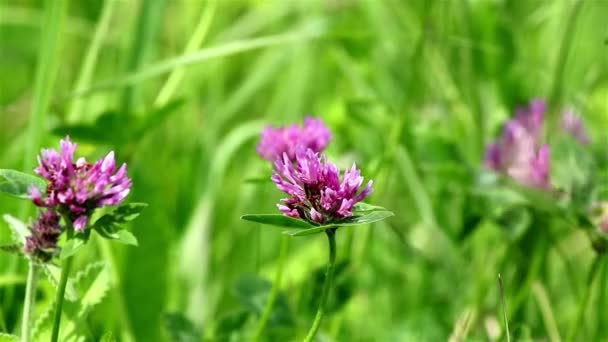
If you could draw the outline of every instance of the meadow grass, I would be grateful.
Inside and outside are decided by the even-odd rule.
[[[355,161],[376,186],[371,201],[394,211],[395,217],[372,225],[345,229],[338,234],[335,286],[319,335],[334,341],[476,341],[506,340],[504,322],[508,319],[511,340],[596,341],[608,339],[606,303],[608,263],[605,257],[597,259],[583,230],[565,229],[555,216],[515,212],[501,222],[479,201],[479,176],[485,148],[517,105],[542,96],[550,102],[548,137],[558,128],[560,107],[574,105],[585,119],[593,141],[590,149],[605,162],[608,119],[608,30],[605,25],[606,1],[464,1],[337,0],[273,1],[239,0],[59,1],[3,0],[0,7],[0,167],[32,172],[39,149],[69,134],[84,153],[97,158],[110,148],[129,166],[134,185],[130,200],[150,204],[141,217],[130,225],[139,247],[110,244],[100,238],[74,260],[74,269],[81,269],[93,261],[104,260],[110,268],[112,286],[81,322],[83,335],[96,341],[109,332],[120,341],[247,341],[257,335],[268,341],[302,340],[315,316],[328,254],[325,237],[290,238],[288,249],[279,230],[239,220],[244,213],[275,213],[280,194],[269,180],[271,167],[254,152],[259,133],[266,124],[282,125],[300,121],[307,114],[323,118],[335,135],[327,153],[343,168]],[[19,334],[28,262],[0,253],[0,331]],[[24,221],[33,211],[31,204],[0,195],[1,213],[18,214]],[[37,317],[53,302],[54,286],[41,276],[35,306]],[[0,220],[0,241],[10,241],[10,229]],[[497,280],[502,274],[504,304]],[[264,306],[271,295],[273,307]]]

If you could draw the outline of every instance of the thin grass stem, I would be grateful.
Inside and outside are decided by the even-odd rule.
[[[256,342],[259,341],[271,315],[274,304],[279,294],[284,267],[288,252],[290,236],[282,236],[281,241],[276,273],[271,292],[265,306],[261,317],[258,323],[252,340]]]
[[[22,316],[21,342],[29,342],[30,340],[32,324],[33,319],[37,285],[38,277],[38,269],[34,261],[30,261],[26,286],[26,291],[25,295],[24,304]]]

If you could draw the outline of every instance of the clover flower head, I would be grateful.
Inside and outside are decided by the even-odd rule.
[[[67,215],[76,230],[81,231],[86,228],[89,218],[94,210],[104,206],[120,204],[129,193],[132,185],[131,179],[127,175],[127,167],[125,163],[117,170],[113,151],[103,158],[92,164],[88,162],[83,158],[74,161],[74,155],[77,145],[72,143],[67,136],[61,143],[60,151],[49,149],[43,150],[38,160],[39,165],[34,171],[47,180],[47,187],[45,195],[35,187],[30,188],[30,197],[37,206],[51,208]]]
[[[528,133],[536,139],[539,139],[542,132],[542,128],[544,123],[544,115],[546,111],[546,102],[542,99],[535,98],[531,100],[527,107],[519,107],[516,109],[516,113],[514,121],[518,122]]]
[[[303,126],[295,124],[284,127],[277,127],[269,126],[264,129],[261,135],[261,139],[257,147],[257,151],[260,156],[265,159],[272,162],[281,158],[285,152],[292,161],[296,159],[296,153],[298,149],[310,149],[316,152],[322,152],[327,146],[332,139],[332,135],[329,129],[321,119],[306,117]]]
[[[25,245],[23,249],[26,254],[32,257],[45,261],[49,261],[58,250],[57,242],[62,231],[59,223],[60,221],[60,216],[53,210],[48,209],[44,211],[41,211],[38,218],[31,227],[31,235],[26,238]]]
[[[295,163],[290,159],[288,154],[284,153],[282,159],[275,160],[275,168],[273,172],[272,180],[280,190],[288,194],[288,198],[282,199],[282,203],[277,205],[284,214],[291,217],[303,219],[318,224],[325,224],[338,222],[353,215],[353,206],[364,199],[372,193],[372,183],[371,179],[363,188],[363,177],[354,164],[350,169],[345,170],[341,178],[337,166],[329,162],[326,157],[311,149],[297,151]]]
[[[486,151],[485,162],[486,167],[509,176],[524,185],[539,188],[550,188],[550,149],[548,145],[540,143],[540,137],[543,124],[543,118],[545,107],[543,100],[533,100],[527,108],[519,108],[515,117],[506,124],[502,135],[499,139],[488,147]]]
[[[586,129],[580,116],[577,115],[571,107],[562,112],[562,117],[561,126],[563,130],[569,134],[574,138],[581,144],[586,145],[590,143],[590,139]]]

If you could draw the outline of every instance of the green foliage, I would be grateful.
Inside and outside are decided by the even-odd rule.
[[[164,325],[169,337],[170,341],[181,342],[199,342],[201,339],[201,334],[197,330],[193,323],[191,322],[180,313],[168,313],[164,315]]]
[[[137,240],[133,234],[125,230],[125,224],[132,221],[139,216],[142,210],[147,207],[147,203],[131,203],[119,206],[110,213],[104,215],[97,220],[90,228],[94,230],[101,236],[107,239],[126,244],[137,246]]]
[[[28,199],[29,189],[31,186],[35,186],[43,193],[46,189],[46,185],[45,181],[38,177],[14,170],[4,169],[0,169],[0,192],[24,199]]]
[[[305,221],[286,216],[282,214],[251,214],[241,216],[241,219],[258,223],[284,228],[288,228],[309,229],[315,226]]]
[[[112,284],[111,279],[110,271],[107,265],[102,262],[98,262],[87,265],[83,270],[76,273],[68,282],[68,289],[71,288],[74,296],[71,300],[64,302],[63,313],[64,313],[61,325],[60,335],[60,341],[80,341],[90,337],[90,333],[89,328],[86,323],[86,318],[94,307],[100,303],[106,296]],[[49,307],[40,314],[33,329],[32,337],[36,340],[41,340],[50,338],[51,327],[53,322],[54,302]],[[66,290],[66,299],[70,299],[67,295],[70,291]]]
[[[80,250],[85,246],[86,242],[85,240],[77,237],[72,239],[68,240],[62,245],[60,255],[60,259],[65,259],[73,256]]]
[[[243,276],[238,281],[234,290],[235,295],[243,307],[245,307],[250,313],[259,318],[263,312],[265,304],[269,298],[272,287],[272,283],[264,279],[253,276]],[[287,298],[285,293],[280,293],[276,300],[269,318],[268,324],[271,329],[278,326],[292,326],[294,323],[294,318],[288,303]]]
[[[4,222],[5,220],[9,226],[11,230],[11,235],[14,242],[22,246],[26,244],[25,243],[26,237],[30,235],[30,232],[25,223],[14,217],[10,215],[7,214],[3,215]]]
[[[345,227],[363,225],[369,224],[383,220],[394,215],[392,212],[388,211],[382,207],[363,203],[354,208],[354,216],[342,221],[325,225],[314,225],[303,220],[293,218],[280,214],[252,214],[240,216],[244,220],[284,228],[297,228],[297,230],[291,230],[283,232],[292,236],[303,236],[317,234],[336,227]]]
[[[126,162],[134,185],[127,201],[151,204],[139,219],[125,223],[111,214],[74,258],[75,265],[106,262],[90,268],[85,278],[69,280],[61,341],[112,340],[149,342],[169,341],[178,336],[202,340],[245,341],[251,337],[270,284],[261,280],[242,285],[243,274],[255,274],[260,279],[274,279],[281,234],[257,226],[275,222],[279,228],[298,234],[325,230],[281,216],[274,206],[282,196],[269,180],[271,165],[255,154],[255,142],[262,127],[300,122],[305,114],[322,117],[335,135],[326,153],[342,169],[356,162],[366,179],[374,179],[374,193],[368,201],[394,211],[394,217],[337,233],[339,270],[335,292],[337,303],[323,321],[319,338],[338,341],[489,341],[505,340],[496,275],[502,273],[512,340],[566,339],[576,322],[592,261],[608,240],[599,229],[603,212],[599,203],[608,201],[608,160],[605,143],[608,136],[608,70],[606,60],[605,1],[454,1],[402,0],[262,1],[69,1],[1,1],[0,6],[0,193],[0,208],[13,216],[0,222],[0,242],[15,251],[29,233],[26,225],[35,207],[25,199],[31,183],[44,191],[44,182],[31,174],[41,149],[56,145],[59,137],[69,134],[88,161],[114,151],[119,162]],[[516,107],[537,96],[550,101],[544,138],[551,146],[551,192],[531,190],[482,170],[485,146],[496,137]],[[328,253],[325,238],[292,239],[280,290],[289,314],[279,302],[273,320],[292,320],[292,325],[269,325],[261,339],[271,341],[301,340],[313,313]],[[18,331],[24,275],[23,260],[0,252],[0,331]],[[605,279],[597,279],[575,339],[586,341],[605,341],[606,310],[594,303],[606,303]],[[53,297],[60,269],[46,264],[36,297],[37,341],[48,341]],[[559,113],[570,105],[584,118],[592,143],[582,146],[561,133]],[[356,212],[366,219],[390,215],[382,209],[361,204]],[[272,216],[251,217],[254,223],[239,220],[242,213],[268,213]],[[74,253],[79,241],[65,247],[64,255]],[[177,82],[167,82],[178,69],[184,72]],[[169,83],[171,96],[159,96]],[[179,313],[168,322],[162,313]],[[101,236],[139,247],[115,244]],[[542,287],[546,300],[540,300],[537,289]],[[230,290],[241,286],[241,296]]]
[[[110,144],[114,143],[124,145],[128,143],[130,136],[141,136],[161,125],[184,104],[182,100],[175,100],[161,107],[149,111],[145,115],[129,115],[125,117],[121,111],[108,111],[101,113],[93,124],[61,125],[53,129],[53,134],[59,137],[63,137],[67,134],[75,141],[88,142],[98,144]],[[112,136],[106,133],[113,132]]]
[[[19,337],[17,336],[8,334],[0,333],[0,342],[16,342],[20,341]]]

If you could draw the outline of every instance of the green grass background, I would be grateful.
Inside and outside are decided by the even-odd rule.
[[[343,263],[333,308],[322,327],[321,337],[328,341],[479,341],[505,339],[496,274],[503,273],[512,336],[519,340],[565,337],[573,324],[593,254],[581,233],[556,236],[554,242],[513,246],[507,231],[485,217],[472,214],[476,202],[471,193],[486,144],[495,136],[516,105],[538,96],[550,101],[549,120],[555,127],[561,107],[573,104],[587,121],[596,149],[604,148],[608,134],[608,1],[422,0],[229,0],[65,1],[1,0],[0,5],[0,167],[32,172],[40,147],[57,146],[58,139],[70,133],[82,154],[94,159],[114,148],[119,160],[127,162],[135,187],[130,199],[151,204],[130,228],[139,240],[139,247],[118,246],[95,238],[75,260],[77,269],[100,258],[111,265],[114,285],[103,302],[82,320],[95,340],[110,330],[119,340],[153,341],[172,340],[165,323],[196,327],[207,340],[248,340],[268,286],[258,278],[274,279],[281,236],[279,230],[238,220],[245,213],[273,212],[281,195],[271,183],[246,180],[270,176],[270,166],[255,154],[255,143],[263,125],[300,122],[306,113],[323,118],[336,135],[327,153],[343,167],[355,161],[376,184],[371,202],[393,210],[397,216],[381,223],[338,232],[338,259]],[[282,287],[282,299],[272,315],[266,339],[278,341],[302,338],[312,320],[327,254],[323,236],[291,239]],[[26,261],[0,254],[0,331],[17,332],[25,285]],[[605,273],[582,323],[581,342],[608,339]],[[26,219],[35,212],[31,204],[2,196],[0,210]],[[52,300],[53,288],[43,280],[38,295],[37,314]],[[575,271],[574,285],[564,280],[567,264]],[[0,239],[10,241],[10,232],[0,221]],[[523,281],[517,275],[531,267],[536,271]],[[529,228],[532,234],[547,228],[536,224]]]

